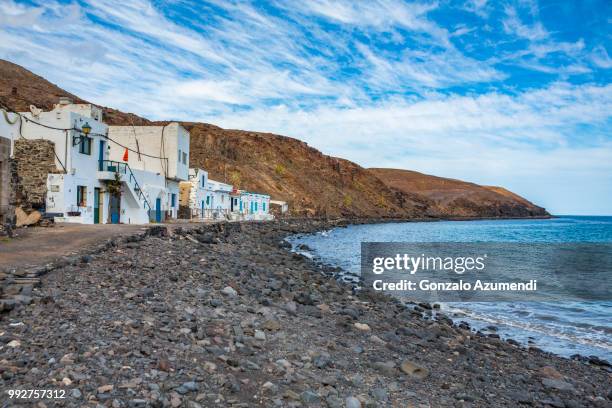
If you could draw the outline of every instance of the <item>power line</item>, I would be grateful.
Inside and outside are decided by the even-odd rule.
[[[5,104],[0,104],[3,109],[17,115],[28,123],[32,123],[39,126],[49,129],[53,130],[66,131],[81,131],[81,129],[75,128],[59,128],[43,124],[36,121],[24,115],[9,108]],[[156,156],[147,154],[131,148],[122,144],[111,138],[107,134],[93,133],[89,133],[92,135],[101,136],[123,148],[140,155],[156,159],[167,160],[167,157]],[[20,135],[25,139],[21,133],[21,125],[20,128]]]
[[[1,104],[2,111],[5,118],[8,123],[12,125],[16,123],[19,117],[19,135],[21,139],[28,140],[22,133],[23,119],[25,118],[27,122],[28,119],[19,113],[13,111],[9,108],[3,104]],[[53,152],[55,157],[61,166],[65,173],[67,173],[67,170],[63,162],[62,162],[54,148],[53,147]],[[14,122],[11,122],[8,117],[7,111],[8,111],[17,115]],[[60,130],[62,129],[57,129]]]

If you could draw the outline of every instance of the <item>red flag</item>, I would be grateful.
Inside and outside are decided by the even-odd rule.
[[[123,157],[123,161],[126,162],[128,161],[128,150],[126,147]]]

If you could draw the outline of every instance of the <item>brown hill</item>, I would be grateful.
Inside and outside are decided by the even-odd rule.
[[[392,169],[373,168],[369,170],[386,184],[390,188],[400,192],[417,194],[429,200],[428,204],[427,215],[434,217],[470,217],[525,217],[548,216],[546,210],[513,193],[501,187],[483,186],[458,180],[433,176],[413,171]]]
[[[419,173],[396,170],[367,170],[350,161],[325,155],[300,140],[274,134],[223,129],[208,123],[182,123],[191,133],[191,145],[190,166],[204,168],[209,172],[211,178],[230,183],[240,188],[269,194],[275,199],[288,201],[293,215],[340,217],[383,217],[404,218],[452,216],[519,216],[542,215],[542,209],[507,191],[502,192],[468,183],[452,181],[464,185],[463,190],[454,184],[445,184],[438,178],[422,175],[424,182],[416,183],[413,176],[403,180],[401,176],[415,175]],[[27,111],[30,104],[49,110],[60,96],[68,96],[78,103],[87,102],[15,64],[0,59],[0,102],[16,111]],[[109,108],[104,108],[106,123],[120,125],[145,125],[155,123],[141,117]],[[472,188],[472,194],[465,193]]]
[[[213,125],[198,123],[182,123],[191,132],[191,163],[208,170],[211,178],[227,182],[239,188],[269,193],[275,199],[288,201],[294,214],[314,216],[377,217],[421,217],[424,213],[424,207],[407,195],[401,201],[397,196],[404,196],[387,187],[370,172],[350,161],[325,155],[300,140],[274,134],[222,129]]]

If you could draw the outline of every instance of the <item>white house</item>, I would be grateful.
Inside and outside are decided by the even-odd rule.
[[[163,183],[157,184],[144,183],[142,189],[150,197],[153,209],[153,219],[159,223],[167,218],[177,218],[179,205],[179,182],[189,181],[189,132],[178,123],[173,122],[163,126],[109,126],[110,149],[109,153],[111,160],[127,163],[132,169],[154,173],[162,178]],[[158,178],[150,182],[159,183]]]
[[[232,203],[231,207],[233,213],[238,215],[238,218],[248,220],[270,220],[274,218],[270,212],[270,195],[262,194],[240,190],[235,190],[232,195]]]
[[[47,174],[46,213],[54,216],[55,222],[86,223],[147,223],[150,204],[140,191],[138,177],[127,168],[122,169],[117,175],[109,168],[108,155],[109,143],[106,137],[108,127],[102,121],[102,111],[99,107],[89,104],[74,104],[67,98],[60,98],[60,102],[50,112],[43,112],[33,106],[30,112],[21,112],[22,122],[19,136],[28,139],[43,139],[53,142],[57,172]]]
[[[202,169],[197,169],[189,168],[189,181],[180,181],[180,191],[179,202],[181,206],[188,209],[189,214],[189,218],[203,219],[206,215],[206,200],[207,194],[208,172]]]
[[[205,214],[205,218],[219,219],[222,218],[229,218],[231,211],[231,194],[233,190],[232,185],[209,179],[206,185]]]
[[[0,123],[0,136],[10,140],[11,144],[9,155],[12,156],[12,141],[20,137],[19,134],[19,129],[20,119],[19,115],[14,113],[5,111],[4,109],[0,109],[1,110]]]
[[[289,207],[287,202],[286,201],[276,200],[270,200],[270,206],[278,208],[277,209],[279,214],[284,214],[288,212]]]

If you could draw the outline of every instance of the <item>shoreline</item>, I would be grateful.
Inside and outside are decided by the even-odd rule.
[[[443,319],[451,319],[455,325],[462,325],[471,329],[475,335],[490,336],[495,337],[511,344],[520,344],[520,346],[535,349],[542,349],[535,343],[527,342],[519,343],[517,339],[508,334],[502,337],[498,334],[499,327],[492,329],[491,323],[484,320],[480,320],[481,328],[471,327],[470,322],[464,320],[479,320],[479,317],[462,316],[453,316],[437,303],[426,303],[397,298],[383,291],[381,291],[392,299],[398,299],[403,302],[407,308],[416,308],[425,313],[422,317],[435,319],[438,316]],[[325,268],[335,268],[337,271],[334,277],[343,283],[357,287],[361,284],[361,276],[349,271],[348,271],[341,266],[328,263],[323,260],[313,249],[302,243],[292,243],[292,247],[291,251],[305,256]],[[570,355],[558,354],[552,351],[542,350],[559,357],[574,360],[588,361],[591,359],[597,364],[601,364],[611,366],[612,361],[596,356],[577,353]],[[502,321],[495,324],[496,326],[503,326],[508,325]],[[309,234],[297,234],[298,240],[301,236]],[[310,234],[314,234],[324,230],[318,230]],[[548,218],[558,218],[557,216],[547,217]],[[505,328],[510,329],[511,325]],[[434,314],[429,312],[434,310]],[[472,311],[476,315],[479,313]]]
[[[115,400],[130,406],[346,406],[347,399],[360,401],[360,406],[487,406],[608,406],[610,374],[605,367],[564,358],[533,349],[529,350],[455,326],[450,319],[424,320],[420,312],[407,310],[400,301],[368,292],[356,293],[347,285],[338,283],[333,276],[339,269],[322,265],[287,250],[286,236],[342,226],[343,221],[281,220],[263,223],[226,223],[197,226],[151,227],[146,233],[101,243],[91,253],[65,259],[42,277],[42,287],[31,289],[32,305],[18,305],[0,318],[3,344],[0,354],[3,388],[59,388],[68,390],[67,406],[79,406],[85,400],[106,405]]]

